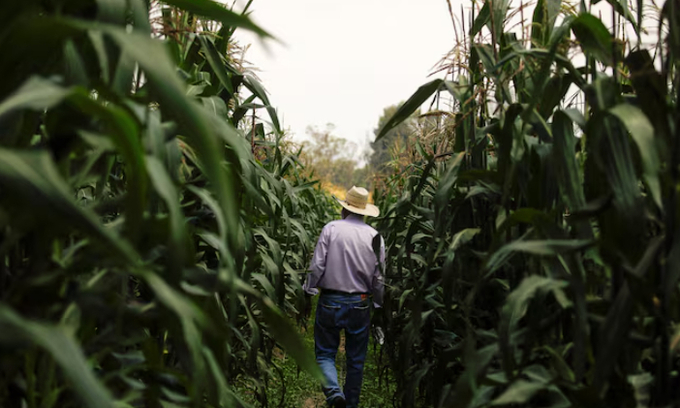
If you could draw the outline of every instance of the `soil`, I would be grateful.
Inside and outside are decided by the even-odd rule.
[[[315,397],[310,397],[306,399],[304,403],[303,408],[318,408],[325,407],[325,399],[321,396],[313,396]]]
[[[345,338],[344,333],[341,333],[340,341],[336,362],[338,362],[338,377],[341,382],[345,381],[344,380],[345,372],[344,373],[345,367],[344,368],[345,360]],[[325,398],[320,392],[319,394],[308,397],[304,402],[302,408],[326,408]]]

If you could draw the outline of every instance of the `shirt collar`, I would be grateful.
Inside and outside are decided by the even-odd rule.
[[[354,222],[359,222],[364,223],[364,216],[357,214],[351,213],[344,219],[346,220]]]

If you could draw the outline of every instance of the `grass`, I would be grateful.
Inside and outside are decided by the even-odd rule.
[[[284,352],[280,350],[276,350],[273,362],[279,369],[283,377],[283,383],[278,374],[269,379],[266,389],[269,407],[296,408],[316,408],[326,407],[325,400],[320,384],[313,380],[309,374],[299,370],[294,360]],[[389,371],[386,367],[387,356],[381,354],[381,346],[377,344],[371,335],[369,348],[365,364],[360,406],[373,408],[392,407],[392,399],[396,391],[396,385]],[[310,319],[306,326],[301,328],[301,333],[305,346],[310,353],[314,353],[313,318]],[[344,382],[345,372],[344,335],[341,339],[341,346],[336,359],[339,381]],[[244,388],[239,388],[245,400],[252,403],[257,407],[262,406],[254,400],[252,393],[248,394]],[[315,296],[311,316],[315,315],[316,304],[317,300]],[[284,385],[285,392],[282,405],[279,405]]]

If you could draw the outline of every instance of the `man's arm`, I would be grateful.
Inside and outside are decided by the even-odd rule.
[[[380,242],[380,246],[378,260],[376,264],[372,281],[372,286],[371,290],[373,298],[374,307],[378,308],[382,307],[384,294],[384,283],[382,271],[384,270],[385,264],[385,244],[383,238],[379,234],[375,237],[379,237]]]
[[[319,237],[309,269],[312,272],[307,275],[306,280],[303,286],[303,290],[309,295],[317,295],[318,293],[317,285],[319,281],[324,275],[326,267],[326,260],[328,245],[328,224],[323,228]]]

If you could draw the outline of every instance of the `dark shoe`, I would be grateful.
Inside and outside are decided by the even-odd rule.
[[[346,401],[343,396],[338,395],[333,397],[328,401],[330,407],[337,408],[346,408]]]

